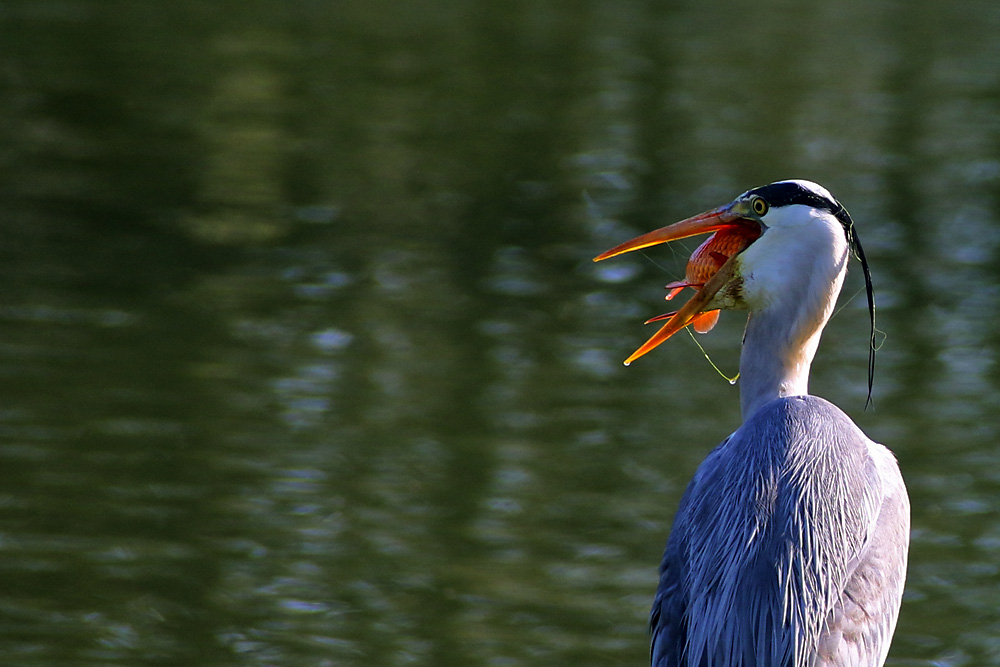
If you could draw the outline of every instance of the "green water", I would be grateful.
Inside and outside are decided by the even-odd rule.
[[[647,661],[646,619],[663,545],[681,492],[701,458],[739,423],[738,397],[685,334],[627,369],[619,363],[649,335],[640,322],[664,309],[662,285],[680,276],[693,242],[594,265],[591,256],[640,232],[721,204],[753,185],[796,176],[825,184],[851,209],[873,268],[882,332],[873,411],[864,412],[868,324],[856,265],[815,363],[811,389],[837,403],[898,456],[914,504],[911,567],[890,665],[1000,665],[1000,455],[998,451],[1000,252],[1000,5],[986,2],[671,2],[170,2],[19,0],[0,9],[0,664],[83,665],[642,665]],[[736,370],[742,317],[731,312],[703,343],[724,372]]]

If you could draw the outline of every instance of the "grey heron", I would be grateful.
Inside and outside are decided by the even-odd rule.
[[[896,460],[887,448],[870,440],[848,416],[830,402],[808,394],[808,375],[823,329],[833,311],[853,249],[863,263],[873,319],[874,311],[869,270],[850,215],[828,190],[810,181],[784,180],[750,190],[728,204],[636,238],[598,256],[594,261],[696,234],[713,233],[692,255],[685,280],[670,284],[672,293],[689,286],[697,293],[675,313],[656,318],[667,323],[625,362],[630,363],[690,324],[703,331],[712,327],[719,308],[749,310],[740,358],[741,425],[706,457],[683,494],[667,543],[650,618],[652,666],[661,667],[875,666],[884,664],[897,620],[905,577],[909,537],[909,500]],[[869,360],[869,395],[873,361]]]

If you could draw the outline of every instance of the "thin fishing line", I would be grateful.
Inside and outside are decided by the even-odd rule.
[[[876,351],[880,350],[885,343],[889,335],[884,331],[880,329],[876,328],[875,331],[877,334],[881,335],[881,339],[877,342]]]
[[[738,371],[735,376],[731,377],[727,376],[714,362],[710,357],[707,352],[695,336],[690,327],[685,327],[686,331],[714,370],[722,377],[729,382],[730,385],[735,385],[739,378],[740,375]]]
[[[848,298],[841,304],[837,307],[831,316],[831,319],[835,318],[838,314],[858,297],[861,293],[864,288],[859,288],[855,293]]]

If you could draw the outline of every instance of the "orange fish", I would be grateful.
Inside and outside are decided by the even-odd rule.
[[[689,259],[683,281],[673,281],[665,286],[669,291],[665,298],[671,300],[686,287],[698,290],[715,274],[730,257],[740,252],[750,245],[759,235],[748,234],[745,228],[724,228],[714,233],[698,246]],[[691,324],[695,331],[702,334],[709,332],[717,324],[720,310],[713,310],[698,314],[692,319]],[[675,313],[669,313],[649,319],[646,323],[669,319]]]

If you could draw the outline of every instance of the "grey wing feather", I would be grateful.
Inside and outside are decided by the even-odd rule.
[[[705,460],[687,489],[675,519],[661,569],[660,584],[651,615],[653,667],[732,665],[882,665],[895,624],[905,571],[909,505],[895,462],[888,450],[868,440],[838,408],[813,396],[779,399],[760,410]]]
[[[852,563],[842,596],[830,614],[820,638],[817,663],[818,667],[881,666],[885,661],[898,616],[906,571],[910,518],[909,501],[897,466],[889,451],[874,443],[873,458],[881,468],[878,475],[882,482],[883,498],[876,522],[863,550]]]
[[[651,645],[650,650],[651,665],[655,667],[672,667],[680,664],[681,657],[687,632],[685,614],[686,609],[683,585],[683,568],[682,555],[686,549],[684,542],[684,531],[678,524],[684,524],[675,520],[675,529],[671,533],[660,569],[660,579],[650,616]],[[681,501],[677,516],[684,513],[696,482],[694,478],[689,484]]]

